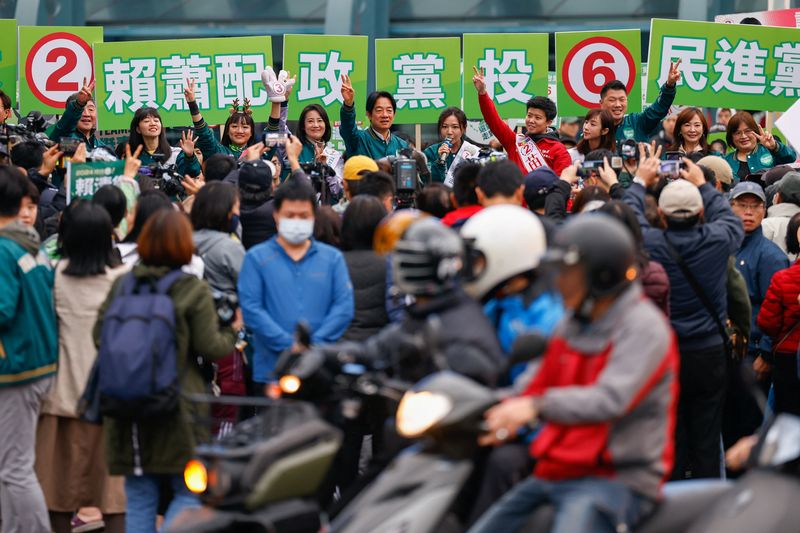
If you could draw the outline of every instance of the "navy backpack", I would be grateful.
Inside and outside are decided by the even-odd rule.
[[[97,364],[97,389],[100,413],[106,416],[136,420],[169,414],[177,409],[179,394],[179,378],[177,370],[177,345],[175,333],[176,320],[174,304],[167,292],[175,282],[185,275],[179,270],[173,270],[160,279],[138,279],[131,273],[126,274],[121,281],[116,295],[109,306],[103,320]]]

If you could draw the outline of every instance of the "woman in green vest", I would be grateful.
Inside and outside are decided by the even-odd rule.
[[[464,139],[467,123],[466,115],[462,110],[456,107],[449,107],[442,111],[438,120],[438,130],[443,141],[432,145],[425,149],[424,153],[426,157],[431,174],[431,181],[443,183],[452,187],[453,179],[451,169],[455,168],[454,162],[475,157],[479,151],[478,147],[471,144]]]

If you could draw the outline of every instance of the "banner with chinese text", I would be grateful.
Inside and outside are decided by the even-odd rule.
[[[532,96],[548,94],[548,60],[549,36],[545,33],[539,34],[464,34],[463,41],[464,74],[463,79],[464,110],[469,118],[480,118],[481,114],[476,91],[472,83],[473,66],[484,70],[487,92],[494,102],[499,114],[502,118],[523,117],[527,111],[525,105]]]
[[[669,20],[652,19],[651,29],[647,86],[647,101],[654,101],[662,84],[666,81],[670,61],[681,60],[682,81],[678,84],[675,104],[703,107],[725,107],[774,111],[786,111],[800,95],[800,29]]]
[[[555,34],[556,52],[558,114],[562,116],[584,116],[588,109],[600,107],[600,91],[605,84],[614,80],[620,80],[625,85],[630,96],[628,100],[628,112],[641,112],[641,84],[640,80],[641,62],[641,38],[639,29],[595,32],[560,32]]]
[[[19,107],[23,114],[33,110],[51,114],[62,113],[67,98],[81,89],[84,80],[89,80],[93,77],[92,58],[92,45],[103,41],[103,27],[96,27],[19,26]]]
[[[186,78],[195,80],[195,97],[203,117],[208,124],[221,124],[226,121],[232,103],[237,98],[241,107],[248,98],[256,122],[265,122],[269,114],[267,93],[261,81],[261,72],[272,63],[272,45],[270,36],[250,37],[101,43],[95,45],[96,98],[99,128],[105,130],[128,129],[135,110],[147,106],[157,108],[165,126],[190,126],[192,122],[183,93]]]
[[[339,120],[339,110],[342,103],[340,78],[342,74],[348,75],[355,91],[355,108],[359,116],[363,116],[367,94],[368,48],[368,36],[290,35],[284,35],[283,68],[297,78],[289,98],[288,120],[297,120],[303,108],[307,105],[315,103],[326,109],[332,124]]]
[[[461,107],[461,54],[459,38],[429,38],[417,39],[375,39],[376,89],[391,92],[398,103],[395,124],[436,123],[442,110],[450,106]]]
[[[17,31],[16,20],[12,19],[0,19],[0,89],[8,95],[12,101],[12,105],[16,103],[17,59]]]
[[[112,184],[115,177],[122,175],[124,170],[125,162],[124,160],[110,162],[102,161],[94,161],[83,163],[72,163],[71,161],[67,163],[67,180],[69,184],[67,192],[67,200],[68,204],[73,198],[91,198],[98,189],[103,186]]]

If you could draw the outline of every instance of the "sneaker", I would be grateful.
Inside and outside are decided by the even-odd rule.
[[[72,533],[80,533],[99,530],[103,529],[105,526],[103,519],[97,521],[85,522],[76,515],[71,519]]]

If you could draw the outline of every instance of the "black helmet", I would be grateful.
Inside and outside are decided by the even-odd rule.
[[[393,278],[398,289],[404,293],[419,296],[434,296],[452,288],[458,284],[457,278],[464,265],[464,244],[456,232],[440,223],[436,218],[423,218],[410,225],[396,245],[392,256]]]
[[[585,270],[590,299],[618,293],[630,284],[637,276],[635,244],[632,235],[622,223],[608,215],[601,213],[592,213],[577,216],[571,219],[559,229],[555,236],[551,258],[567,265],[581,264]]]

